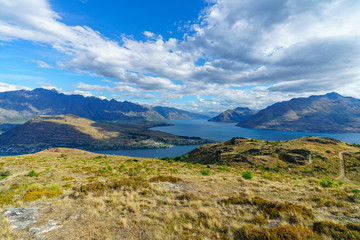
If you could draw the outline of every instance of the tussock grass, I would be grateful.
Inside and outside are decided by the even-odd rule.
[[[254,177],[251,181],[244,179],[241,174],[249,167],[244,168],[237,165],[213,166],[155,159],[138,159],[134,161],[128,157],[99,155],[77,150],[57,149],[30,155],[0,158],[0,172],[12,167],[10,176],[0,180],[0,208],[5,209],[14,207],[36,205],[40,207],[37,223],[33,227],[47,225],[49,220],[57,220],[62,227],[44,234],[45,239],[62,239],[66,230],[66,239],[115,239],[161,239],[325,239],[336,239],[335,234],[346,228],[355,237],[359,230],[358,210],[360,206],[359,186],[348,183],[330,188],[321,187],[320,182],[323,177],[304,176],[295,168],[290,172],[285,172],[282,167],[279,172],[273,171],[276,164],[268,171],[261,167],[254,167],[250,169]],[[14,232],[0,213],[0,239],[30,239],[35,237],[26,230]],[[36,177],[29,177],[31,169],[39,173]],[[202,175],[200,170],[209,170],[210,175]],[[326,223],[331,218],[334,225]],[[281,141],[277,146],[288,144]]]

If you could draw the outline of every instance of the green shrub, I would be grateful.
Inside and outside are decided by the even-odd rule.
[[[201,174],[205,176],[209,176],[210,174],[210,170],[206,169],[204,169],[200,171]]]
[[[329,178],[324,178],[320,180],[320,185],[323,187],[327,188],[334,187],[334,185],[335,185],[333,180]]]
[[[0,171],[0,180],[3,179],[4,179],[11,175],[10,172],[11,171]]]
[[[245,170],[247,171],[242,172],[242,176],[244,179],[248,179],[251,180],[254,176],[250,170]]]
[[[31,170],[28,175],[31,177],[38,176],[38,174],[35,170]]]
[[[224,167],[221,166],[217,168],[222,171],[226,171],[230,172],[230,169],[225,167]]]

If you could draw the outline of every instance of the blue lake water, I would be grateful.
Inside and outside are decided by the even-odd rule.
[[[236,127],[236,123],[229,123],[209,122],[206,120],[178,120],[176,121],[167,121],[167,123],[174,124],[174,126],[165,126],[152,128],[152,130],[157,130],[183,136],[188,136],[199,137],[219,141],[225,141],[234,137],[243,137],[257,139],[274,141],[275,140],[289,140],[312,135],[313,136],[331,137],[349,143],[356,143],[360,144],[360,133],[331,134],[319,133],[293,132],[249,129],[246,128]],[[154,157],[177,156],[188,152],[197,147],[196,145],[192,146],[176,146],[172,148],[162,149],[149,149],[127,150],[97,151],[97,153],[120,155],[135,157]]]

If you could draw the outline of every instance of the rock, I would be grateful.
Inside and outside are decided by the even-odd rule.
[[[58,225],[60,223],[58,221],[54,220],[50,220],[49,219],[48,224],[49,227]]]
[[[251,149],[247,150],[247,153],[252,154],[261,154],[261,149]]]
[[[42,229],[38,227],[34,227],[36,228],[31,228],[29,231],[29,232],[34,234],[35,233],[40,231]]]
[[[224,142],[224,145],[236,145],[244,141],[246,139],[242,137],[235,137],[229,140]]]
[[[28,207],[21,207],[8,209],[4,211],[6,217],[9,221],[14,229],[18,229],[19,230],[27,228],[27,227],[36,223],[36,219],[38,215],[38,213],[39,207],[35,206],[30,206]]]
[[[246,162],[252,165],[254,165],[254,158],[251,156],[243,154],[239,154],[235,156],[234,161],[235,162]]]
[[[311,151],[310,151],[306,149],[295,149],[291,150],[288,150],[284,152],[280,152],[279,154],[279,158],[284,161],[292,163],[295,163],[299,165],[307,165],[312,163],[312,159],[311,155],[312,155]]]
[[[0,171],[0,177],[5,177],[10,176],[10,171]]]
[[[334,144],[341,143],[341,141],[339,140],[327,137],[323,137],[321,138],[311,138],[305,139],[309,142],[313,142],[323,144]]]

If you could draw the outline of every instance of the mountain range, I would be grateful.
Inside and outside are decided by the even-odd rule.
[[[259,129],[268,129],[284,131],[318,132],[327,133],[335,133],[360,132],[360,100],[350,97],[344,97],[334,92],[325,95],[313,96],[306,98],[297,98],[282,102],[276,103],[262,110],[245,120],[236,125],[240,127]]]
[[[81,95],[66,95],[55,90],[50,90],[39,88],[31,91],[25,90],[2,92],[0,94],[0,123],[16,124],[23,123],[38,115],[51,115],[72,114],[97,121],[154,121],[177,120],[200,118],[208,118],[208,116],[168,107],[155,107],[145,106],[127,101],[121,102],[113,99],[109,100],[92,97],[85,97]]]
[[[257,112],[246,107],[238,107],[234,109],[229,109],[214,117],[208,120],[208,121],[217,122],[240,122],[245,120],[252,116]]]

